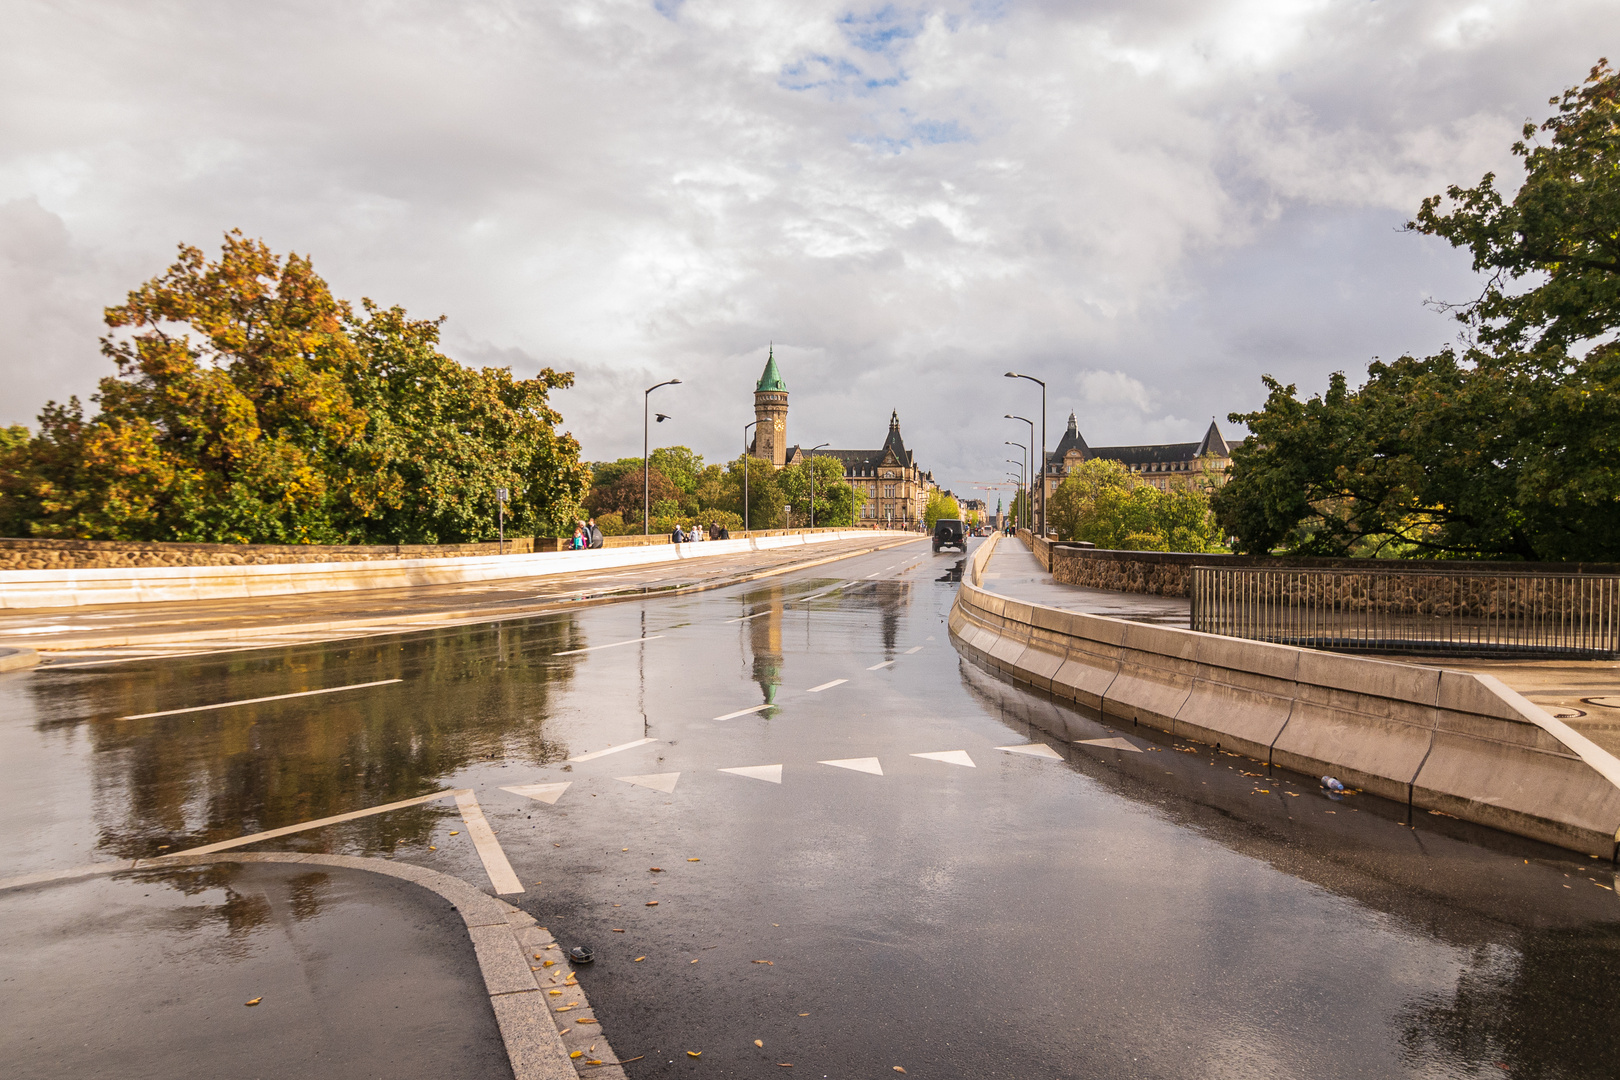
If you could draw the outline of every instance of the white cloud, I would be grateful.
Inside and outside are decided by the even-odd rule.
[[[100,308],[167,264],[180,240],[209,247],[231,226],[313,257],[341,295],[402,303],[419,315],[449,314],[445,341],[463,360],[578,370],[560,405],[593,459],[636,451],[639,390],[674,374],[663,432],[715,457],[734,453],[767,341],[776,340],[792,395],[791,438],[876,446],[895,407],[923,460],[948,484],[991,470],[1005,434],[1001,413],[1034,407],[999,375],[1010,365],[1047,373],[1051,430],[1080,407],[1093,443],[1198,438],[1205,422],[1177,420],[1254,406],[1264,370],[1319,386],[1327,371],[1438,343],[1451,333],[1419,300],[1469,292],[1467,258],[1394,231],[1426,193],[1502,165],[1519,125],[1605,51],[1592,29],[1615,24],[1616,4],[1266,2],[856,5],[822,2],[520,2],[219,5],[197,1],[163,6],[10,4],[0,56],[0,204],[21,208],[0,219],[0,367],[12,385],[0,421],[29,420],[45,398],[87,392],[105,369],[94,345]]]

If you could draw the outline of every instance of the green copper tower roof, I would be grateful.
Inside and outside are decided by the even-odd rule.
[[[756,392],[776,391],[781,392],[787,392],[787,388],[782,378],[774,359],[774,346],[772,346],[764,371],[756,386]]]

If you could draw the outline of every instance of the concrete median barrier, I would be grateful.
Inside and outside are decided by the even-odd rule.
[[[771,551],[853,539],[878,539],[908,535],[867,530],[847,530],[720,541],[527,554],[344,562],[209,566],[179,566],[69,570],[20,570],[0,572],[0,609],[66,608],[150,602],[233,599],[317,592],[366,590],[560,576],[576,572],[695,560],[755,551]]]
[[[1007,599],[982,588],[982,574],[997,541],[992,537],[971,559],[949,618],[950,638],[967,657],[1005,677],[1096,712],[1211,744],[1307,775],[1334,775],[1349,787],[1588,854],[1620,852],[1620,761],[1498,681],[1483,675],[1237,639],[1060,610]]]

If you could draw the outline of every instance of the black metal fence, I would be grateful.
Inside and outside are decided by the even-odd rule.
[[[1358,570],[1193,567],[1190,585],[1191,628],[1202,632],[1327,650],[1497,657],[1511,656],[1615,659],[1620,656],[1620,575],[1472,571],[1463,563],[1452,568],[1381,567]]]

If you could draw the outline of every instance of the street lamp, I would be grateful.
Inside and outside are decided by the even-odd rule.
[[[1029,425],[1029,434],[1030,442],[1029,446],[1033,448],[1035,440],[1034,423],[1032,420],[1013,414],[1005,414],[1003,417],[1022,421]],[[1027,505],[1024,510],[1028,511]],[[1044,434],[1043,441],[1044,443]]]
[[[815,451],[830,445],[830,442],[824,442],[808,450],[807,459],[809,466],[810,502],[810,529],[815,529],[815,508],[813,456]]]
[[[1023,453],[1023,459],[1019,462],[1021,471],[1020,474],[1020,483],[1023,484],[1027,477],[1028,457],[1029,446],[1010,441],[1004,441],[1004,445],[1010,445],[1019,447]],[[1028,502],[1027,497],[1025,502]]]
[[[747,434],[749,429],[754,427],[760,422],[756,420],[745,425],[743,429],[743,456],[742,461],[744,477],[744,504],[745,534],[748,530],[749,510],[748,484],[750,455],[748,451],[748,445]]]
[[[1005,459],[1008,463],[1020,465],[1020,469],[1015,481],[1019,491],[1024,493],[1024,504],[1021,508],[1021,513],[1027,511],[1029,501],[1028,488],[1025,482],[1026,476],[1026,462],[1021,460]],[[1009,479],[1013,475],[1009,473]]]
[[[650,533],[650,480],[649,457],[649,416],[648,405],[651,392],[663,386],[680,384],[680,379],[670,379],[655,385],[644,391],[644,536]],[[657,422],[662,422],[669,417],[660,413]]]
[[[1045,478],[1046,469],[1045,448],[1046,424],[1046,382],[1029,375],[1009,371],[1005,373],[1005,378],[1024,379],[1037,383],[1041,388],[1042,411],[1040,455],[1035,460],[1039,467],[1031,471],[1032,481],[1038,472],[1041,491],[1039,523],[1041,538],[1045,538],[1047,532]]]

